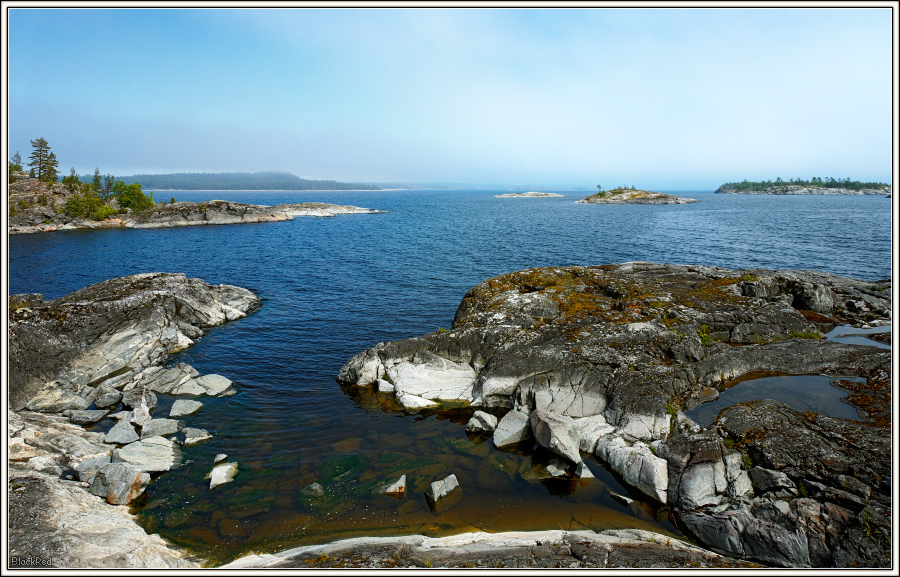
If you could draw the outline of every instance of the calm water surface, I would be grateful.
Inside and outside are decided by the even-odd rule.
[[[666,513],[640,501],[626,508],[609,497],[609,491],[627,493],[615,476],[591,462],[597,479],[587,482],[540,481],[535,476],[543,455],[504,453],[467,438],[463,429],[468,413],[406,415],[381,406],[376,398],[342,390],[333,379],[347,359],[379,342],[407,338],[449,327],[462,296],[473,285],[498,274],[539,266],[592,265],[642,260],[681,264],[821,270],[871,280],[890,278],[890,201],[882,197],[733,196],[696,192],[678,194],[702,199],[698,204],[661,206],[574,204],[589,192],[564,192],[564,199],[494,199],[493,191],[251,192],[158,192],[156,197],[198,201],[216,198],[259,204],[322,201],[388,210],[385,214],[296,219],[289,222],[166,229],[71,231],[9,238],[9,293],[38,292],[51,299],[109,278],[150,271],[179,272],[211,282],[241,285],[262,296],[263,308],[246,318],[209,331],[195,346],[171,357],[170,362],[188,362],[202,373],[220,373],[236,381],[237,395],[206,399],[200,413],[184,418],[186,424],[214,432],[214,441],[184,450],[184,465],[153,480],[137,513],[147,528],[218,562],[253,551],[264,552],[351,536],[408,533],[444,534],[472,530],[640,527],[679,535]],[[430,512],[421,493],[430,481],[452,472],[458,476],[464,493],[457,505],[438,514]],[[217,453],[225,453],[241,467],[235,481],[210,492],[205,478]],[[371,494],[372,488],[406,473],[411,487],[403,500]],[[313,501],[299,491],[315,480],[323,484],[327,496]],[[166,417],[170,398],[154,414]]]

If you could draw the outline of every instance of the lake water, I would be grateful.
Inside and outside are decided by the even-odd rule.
[[[387,210],[385,214],[308,218],[276,223],[142,230],[97,230],[14,236],[9,238],[9,293],[38,292],[51,299],[109,278],[150,271],[179,272],[211,282],[247,287],[263,297],[263,308],[246,318],[211,330],[192,347],[169,360],[190,363],[202,373],[220,373],[236,381],[237,395],[211,400],[185,423],[214,432],[213,441],[184,450],[185,465],[152,481],[137,513],[146,528],[218,562],[252,551],[264,552],[351,536],[408,533],[443,534],[472,530],[640,527],[680,535],[665,512],[640,501],[627,508],[610,497],[608,492],[628,493],[614,476],[593,462],[596,481],[571,483],[536,480],[531,464],[542,456],[511,454],[468,439],[462,429],[469,413],[406,415],[384,409],[376,399],[341,389],[333,379],[347,359],[379,342],[418,336],[450,325],[465,291],[491,276],[531,267],[604,264],[639,260],[736,268],[815,269],[871,280],[891,277],[891,201],[879,196],[748,196],[687,192],[676,194],[702,199],[697,204],[659,206],[574,204],[590,192],[562,192],[564,198],[496,199],[492,191],[261,192],[157,192],[157,199],[200,200],[220,199],[259,204],[322,201]],[[454,471],[464,490],[459,504],[439,514],[431,513],[421,494],[428,482]],[[235,481],[210,492],[204,479],[217,453],[226,453],[241,466]],[[407,473],[411,488],[404,500],[370,494],[372,486]],[[299,491],[317,479],[327,488],[324,500],[310,500]],[[164,401],[156,416],[166,416]]]

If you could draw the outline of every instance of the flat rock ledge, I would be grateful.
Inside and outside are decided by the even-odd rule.
[[[42,210],[23,212],[10,219],[9,234],[22,234],[91,228],[162,228],[187,226],[236,224],[286,221],[299,216],[330,217],[346,214],[370,214],[386,212],[381,210],[314,202],[309,203],[283,204],[274,206],[252,205],[220,200],[203,202],[177,202],[173,204],[160,204],[148,210],[120,215],[101,221],[85,219],[73,219],[56,213],[46,207],[37,207]]]
[[[641,190],[625,190],[621,192],[611,191],[604,193],[598,193],[577,201],[577,203],[594,204],[652,204],[656,205],[665,204],[687,204],[699,202],[697,199],[683,198],[657,192],[653,192]]]
[[[668,536],[641,530],[624,529],[596,533],[592,531],[542,531],[538,532],[466,533],[447,537],[433,538],[420,535],[378,538],[354,538],[321,545],[301,547],[274,554],[249,555],[222,566],[223,569],[290,568],[598,568],[641,568],[684,567],[707,568],[753,568],[759,565],[719,555]]]
[[[166,354],[190,346],[207,328],[244,317],[260,305],[260,299],[248,290],[228,285],[214,286],[181,274],[149,273],[105,281],[46,303],[41,295],[10,295],[9,300],[9,393],[8,422],[9,552],[18,567],[89,568],[194,568],[202,563],[155,535],[147,535],[124,506],[143,492],[153,473],[166,471],[181,464],[181,452],[183,421],[151,416],[159,394],[224,395],[233,390],[231,381],[219,375],[202,375],[184,363],[162,369]],[[96,412],[88,410],[93,405],[106,407],[100,413],[119,422],[106,434],[85,430],[95,422]]]
[[[743,270],[636,262],[602,266],[531,269],[492,278],[471,289],[459,305],[451,330],[378,345],[349,359],[336,378],[350,395],[373,395],[382,408],[409,411],[408,395],[440,408],[470,407],[499,418],[492,440],[498,449],[521,449],[522,442],[536,443],[558,458],[555,470],[585,472],[584,459],[598,459],[619,474],[627,485],[672,510],[692,538],[717,552],[774,567],[890,567],[891,407],[891,351],[823,338],[836,325],[868,326],[891,322],[891,280],[867,281],[812,271]],[[845,400],[858,409],[859,419],[848,421],[809,412],[801,413],[781,403],[758,401],[723,410],[711,427],[701,427],[682,412],[751,377],[773,374],[826,374],[851,393]]]

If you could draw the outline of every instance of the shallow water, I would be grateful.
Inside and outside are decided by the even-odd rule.
[[[454,533],[477,527],[486,530],[638,526],[678,534],[662,512],[645,505],[624,507],[609,498],[608,491],[627,493],[614,476],[592,463],[597,479],[583,486],[530,480],[528,455],[499,453],[488,443],[476,444],[464,435],[465,413],[408,415],[380,405],[378,399],[343,391],[333,379],[347,359],[379,342],[407,338],[449,327],[461,298],[470,287],[497,274],[538,266],[593,265],[637,260],[718,266],[816,269],[872,280],[890,277],[890,201],[880,197],[765,197],[679,193],[702,201],[691,205],[586,205],[573,203],[590,193],[564,192],[565,198],[495,199],[496,191],[271,192],[166,192],[180,200],[222,199],[271,205],[283,202],[326,201],[388,210],[387,214],[308,218],[276,223],[139,230],[100,230],[12,236],[9,240],[9,293],[38,292],[51,299],[112,277],[152,271],[181,272],[210,282],[245,286],[263,297],[263,308],[244,319],[211,330],[192,347],[169,358],[169,363],[188,362],[202,373],[220,373],[235,381],[237,395],[203,399],[204,409],[183,419],[187,425],[212,431],[214,440],[184,450],[185,465],[152,480],[137,515],[148,528],[205,556],[223,560],[252,551],[269,551],[361,534]],[[423,483],[452,471],[458,475],[464,493],[455,507],[436,515],[424,503]],[[217,453],[225,453],[241,467],[235,481],[210,492],[204,479]],[[371,494],[372,484],[392,480],[403,472],[414,486],[403,501]],[[297,493],[309,483],[330,476],[325,504],[310,503]],[[167,416],[166,400],[153,416]]]
[[[773,399],[784,403],[800,412],[812,411],[843,419],[858,419],[859,415],[856,409],[842,401],[849,393],[829,384],[835,377],[816,375],[792,375],[788,376],[773,376],[741,381],[721,392],[717,401],[704,403],[684,413],[701,426],[711,425],[722,409],[738,404],[763,399]],[[864,382],[864,379],[842,377],[842,379],[857,382]]]

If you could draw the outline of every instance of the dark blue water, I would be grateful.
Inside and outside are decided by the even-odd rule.
[[[890,201],[882,197],[814,197],[717,195],[695,192],[678,194],[702,199],[698,204],[659,206],[574,204],[589,193],[565,193],[565,199],[495,199],[492,191],[382,191],[374,192],[175,192],[156,195],[181,200],[221,199],[260,204],[321,201],[383,209],[385,214],[308,218],[276,223],[141,230],[90,230],[14,236],[9,239],[9,293],[38,292],[51,299],[112,277],[152,271],[181,272],[208,282],[245,286],[262,296],[264,307],[247,318],[209,331],[196,345],[169,360],[189,362],[202,373],[224,374],[238,383],[236,396],[206,400],[206,407],[185,421],[215,433],[215,440],[185,451],[186,465],[151,482],[140,517],[149,529],[220,561],[250,550],[263,551],[357,534],[442,533],[476,529],[489,530],[638,526],[678,534],[662,512],[646,506],[626,509],[607,497],[606,489],[625,492],[614,476],[595,466],[599,480],[587,486],[563,486],[527,479],[513,470],[527,465],[527,456],[500,454],[488,445],[473,445],[463,434],[464,415],[405,416],[382,410],[375,399],[352,396],[339,388],[333,378],[347,359],[379,342],[407,338],[449,327],[461,298],[470,287],[494,275],[539,266],[594,265],[639,260],[738,268],[815,269],[871,280],[890,277]],[[422,482],[456,471],[466,494],[459,507],[436,516],[423,504]],[[418,486],[403,502],[369,495],[371,484],[406,471]],[[210,492],[203,477],[220,451],[242,464],[235,482]],[[330,483],[328,506],[312,506],[296,492],[337,469],[354,468],[349,480]]]

